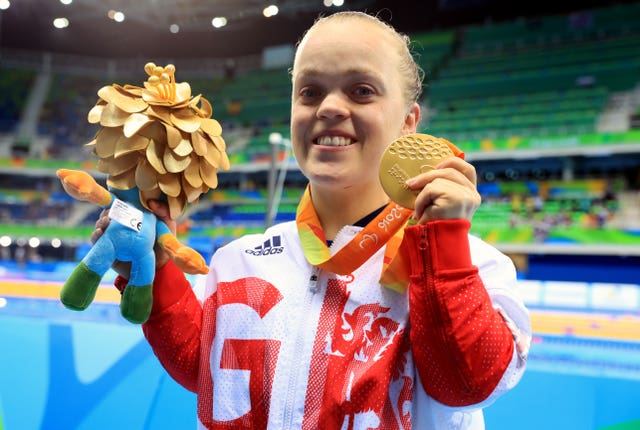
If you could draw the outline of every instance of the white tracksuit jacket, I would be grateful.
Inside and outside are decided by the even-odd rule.
[[[430,333],[432,322],[409,317],[410,296],[382,287],[379,283],[384,247],[350,275],[341,276],[316,269],[307,262],[302,252],[295,221],[272,226],[263,234],[247,235],[219,249],[211,260],[211,271],[195,288],[197,299],[175,266],[160,269],[156,277],[155,290],[173,291],[171,298],[156,300],[150,320],[143,326],[146,336],[163,365],[177,381],[198,394],[198,428],[227,429],[483,429],[482,409],[518,382],[525,368],[527,341],[530,337],[529,315],[517,294],[515,271],[511,260],[491,246],[467,233],[439,234],[440,248],[461,247],[463,255],[468,241],[471,259],[490,298],[489,306],[509,328],[509,342],[517,341],[485,394],[469,403],[448,406],[434,399],[456,399],[457,393],[449,394],[442,364],[430,364],[434,349],[419,355],[416,351],[427,337],[411,338],[408,334],[418,326],[426,326],[424,333]],[[331,245],[332,253],[341,248],[359,231],[361,227],[344,227]],[[471,334],[483,328],[473,326],[483,318],[474,315],[459,324],[456,330]],[[459,303],[476,300],[465,292]],[[459,319],[455,310],[446,317],[447,321]],[[444,276],[443,288],[447,289],[448,278]],[[435,351],[443,349],[442,344],[436,344]]]

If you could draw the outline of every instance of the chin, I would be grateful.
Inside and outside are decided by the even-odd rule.
[[[335,175],[319,174],[308,177],[312,186],[321,187],[327,189],[333,189],[336,191],[343,191],[348,189],[361,188],[364,184],[361,178],[357,178],[350,175]]]
[[[329,185],[338,184],[344,182],[338,177],[333,175],[327,174],[311,174],[307,176],[309,180],[312,184],[325,186]]]
[[[313,173],[306,175],[312,185],[326,187],[331,187],[344,186],[344,184],[349,182],[346,177],[338,175],[324,173]]]

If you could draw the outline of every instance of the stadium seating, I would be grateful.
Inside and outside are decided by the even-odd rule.
[[[86,139],[90,134],[91,126],[87,122],[87,115],[88,111],[98,99],[97,92],[102,85],[107,85],[98,78],[90,76],[73,76],[57,73],[53,77],[48,96],[41,112],[39,127],[40,134],[53,135],[55,145],[71,145],[76,146],[82,143],[81,137]]]
[[[291,83],[288,69],[280,68],[276,69],[250,71],[232,78],[223,78],[209,81],[197,80],[191,83],[192,89],[196,89],[209,99],[216,108],[213,115],[219,120],[232,126],[241,126],[245,127],[264,126],[275,124],[287,124],[290,114],[290,91]]]
[[[21,114],[26,102],[31,86],[35,79],[35,73],[33,70],[8,68],[0,65],[0,94],[3,94],[0,98],[0,133],[15,132]]]
[[[600,9],[575,14],[468,27],[461,33],[456,52],[441,65],[436,78],[430,81],[428,87],[429,120],[425,128],[433,134],[445,135],[456,141],[477,140],[485,138],[507,138],[511,136],[539,136],[596,133],[597,119],[605,107],[608,95],[614,92],[631,90],[637,84],[640,73],[640,28],[631,17],[640,18],[640,9],[636,4],[622,8]]]
[[[615,133],[599,131],[599,119],[607,110],[613,95],[631,93],[640,81],[640,5],[633,4],[570,14],[468,26],[462,28],[412,34],[411,50],[427,76],[421,100],[425,115],[419,131],[451,139],[471,157],[483,152],[487,160],[501,157],[500,151],[552,151],[565,145],[580,148],[604,147],[610,144],[626,145],[625,151],[640,141],[640,130],[628,128]],[[607,200],[600,185],[612,179],[603,173],[557,183],[555,178],[532,178],[521,180],[488,180],[478,185],[485,201],[474,217],[473,233],[493,243],[537,243],[554,241],[637,244],[637,226],[628,227],[624,213],[636,213],[616,200]],[[189,79],[194,94],[202,93],[214,106],[213,116],[221,122],[232,164],[268,162],[272,148],[270,137],[274,132],[289,140],[290,76],[288,68],[243,70],[231,75]],[[64,164],[71,168],[95,169],[89,154],[80,149],[96,132],[85,120],[101,85],[135,82],[131,77],[112,78],[108,83],[99,74],[85,75],[54,71],[51,87],[40,116],[39,132],[53,138],[47,159],[0,159],[0,167],[12,171],[23,168],[51,171]],[[225,187],[210,192],[189,210],[188,236],[208,252],[236,236],[263,228],[266,206],[266,174],[242,192]],[[1,228],[31,234],[86,240],[98,210],[79,209],[73,201],[36,204],[22,191],[0,186]],[[36,72],[0,67],[0,87],[5,95],[0,105],[0,132],[13,132]],[[59,219],[31,229],[16,219],[45,218],[50,210],[77,212],[72,225],[62,227]],[[293,219],[301,188],[298,182],[286,188],[276,220]],[[614,189],[619,196],[629,185],[617,178]],[[635,115],[640,117],[640,106],[636,106]],[[542,193],[553,187],[554,193]]]

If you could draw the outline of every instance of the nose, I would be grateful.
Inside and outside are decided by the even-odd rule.
[[[327,93],[318,107],[317,113],[317,117],[321,119],[331,119],[348,117],[349,113],[348,102],[343,95],[335,92]]]

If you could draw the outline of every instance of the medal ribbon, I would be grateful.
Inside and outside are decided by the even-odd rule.
[[[415,221],[410,218],[414,211],[391,202],[348,243],[332,256],[326,242],[326,238],[311,199],[310,184],[304,192],[297,209],[296,216],[296,223],[304,255],[309,263],[329,272],[341,275],[348,275],[358,268],[383,246],[386,245],[380,282],[384,286],[402,293],[408,288],[410,271],[408,259],[405,250],[401,249],[402,240],[404,236],[404,228]],[[452,143],[441,138],[446,143],[456,156],[464,159],[464,153]]]
[[[332,256],[327,245],[325,237],[316,212],[311,201],[310,186],[307,186],[298,206],[296,216],[296,223],[304,254],[309,263],[329,272],[341,275],[348,275],[358,268],[383,246],[387,245],[385,252],[383,267],[383,277],[386,270],[394,258],[402,241],[404,228],[413,211],[391,202],[348,243]],[[409,279],[396,279],[398,275],[392,275],[393,285],[387,286],[403,291]],[[405,278],[401,274],[399,278]],[[396,288],[395,283],[399,283]]]

